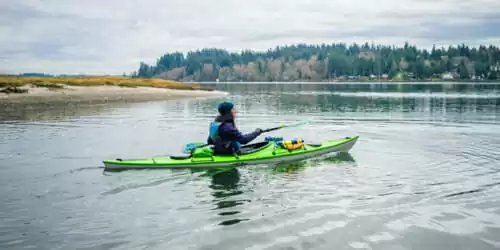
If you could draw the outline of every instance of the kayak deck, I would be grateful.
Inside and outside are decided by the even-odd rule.
[[[275,147],[275,142],[262,142],[244,146],[247,152],[238,156],[228,155],[217,155],[205,157],[177,156],[171,156],[136,159],[126,159],[104,160],[105,169],[110,170],[139,169],[179,168],[222,167],[235,167],[253,164],[279,163],[291,161],[298,161],[334,152],[347,152],[354,146],[359,136],[349,137],[341,139],[324,141],[317,145],[305,144],[302,148],[290,150],[280,147]]]

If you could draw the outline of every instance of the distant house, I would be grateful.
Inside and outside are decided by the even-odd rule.
[[[382,74],[381,78],[382,76],[382,79],[388,79],[389,77],[389,75],[387,74]]]
[[[452,73],[448,72],[444,73],[441,75],[441,77],[444,81],[445,80],[450,80],[454,79],[454,75]]]
[[[358,58],[362,59],[371,60],[369,59],[375,60],[376,56],[374,52],[369,51],[367,52],[361,52],[358,54]]]

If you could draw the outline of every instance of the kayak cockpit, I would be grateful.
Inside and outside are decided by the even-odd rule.
[[[257,151],[261,150],[270,144],[270,142],[267,141],[261,142],[245,145],[240,148],[240,152],[239,155],[243,155],[253,153]]]
[[[270,142],[264,141],[265,142],[261,142],[245,145],[240,148],[240,153],[237,155],[245,155],[253,153],[261,150],[265,148],[270,145]],[[197,158],[191,154],[187,154],[185,155],[175,155],[169,156],[170,159],[175,160],[185,160],[193,158]],[[213,156],[217,156],[219,154],[213,154]]]
[[[190,159],[191,157],[191,155],[177,155],[173,156],[169,156],[170,159],[177,160],[183,160]]]

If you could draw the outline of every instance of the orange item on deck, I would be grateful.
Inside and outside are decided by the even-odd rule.
[[[282,143],[283,148],[292,150],[294,149],[298,149],[304,147],[304,143],[303,140],[290,140],[288,141],[283,141],[283,145]]]

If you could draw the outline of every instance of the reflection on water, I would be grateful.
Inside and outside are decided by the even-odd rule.
[[[212,183],[208,186],[214,190],[210,193],[214,196],[214,203],[216,207],[213,209],[222,210],[218,215],[223,216],[232,216],[241,213],[238,210],[238,206],[241,206],[248,202],[252,202],[250,200],[242,199],[238,199],[238,196],[244,192],[239,189],[240,173],[236,168],[225,168],[227,169],[207,170],[210,174],[212,179]],[[249,219],[240,219],[235,218],[221,221],[219,225],[227,226],[239,223]]]
[[[302,161],[286,163],[280,163],[273,167],[273,171],[279,173],[279,172],[290,173],[294,173],[303,170],[307,167],[311,167],[316,166],[327,163],[338,166],[342,166],[341,163],[349,163],[349,166],[353,166],[355,162],[354,158],[350,154],[346,152],[342,152],[334,155],[335,156],[319,157]]]
[[[0,122],[30,120],[35,121],[56,120],[68,118],[89,117],[112,111],[118,108],[127,108],[132,106],[133,104],[122,102],[114,102],[112,103],[101,103],[97,104],[77,103],[62,103],[46,104],[42,103],[40,104],[28,104],[6,103],[0,104]]]
[[[250,89],[260,94],[250,97],[241,95],[233,96],[232,100],[238,103],[238,108],[243,111],[243,116],[252,119],[258,118],[248,113],[244,110],[250,110],[269,117],[282,114],[301,116],[306,115],[313,118],[320,116],[319,121],[331,117],[337,120],[374,120],[425,122],[461,122],[466,121],[472,123],[495,123],[498,119],[497,114],[500,103],[500,92],[498,84],[471,84],[467,85],[461,84],[454,85],[448,84],[398,84],[360,84],[356,85],[344,84],[262,84],[250,85],[228,84],[218,84],[218,89],[235,93],[244,93]],[[204,110],[208,111],[214,107],[216,101],[212,103],[205,103]]]
[[[9,106],[0,110],[0,201],[0,249],[266,249],[500,249],[500,205],[500,138],[498,100],[498,85],[408,84],[219,84],[215,88],[230,91],[232,96],[213,100],[181,100],[160,102],[67,106]],[[268,135],[289,138],[302,138],[311,143],[357,135],[361,137],[349,153],[285,164],[194,170],[144,170],[103,173],[101,160],[106,159],[157,156],[180,153],[185,143],[206,140],[208,124],[216,114],[216,104],[222,100],[232,100],[239,110],[238,127],[244,132],[310,119],[309,125],[275,131]]]
[[[495,121],[500,102],[499,85],[489,84],[452,85],[434,84],[385,84],[357,84],[233,84],[218,84],[216,88],[237,94],[227,98],[237,103],[237,107],[242,114],[242,119],[256,119],[260,117],[270,117],[281,114],[295,115],[306,114],[310,116],[320,115],[324,117],[334,116],[338,119],[359,119],[422,120],[441,120],[461,114],[471,122],[481,122],[492,118],[484,116],[483,112],[489,112]],[[146,104],[113,102],[105,104],[70,103],[66,104],[3,104],[0,108],[0,122],[11,122],[27,120],[36,121],[87,118],[90,122],[96,115],[102,120],[106,114],[117,116],[117,109],[126,111],[135,108],[145,107]],[[211,118],[217,114],[215,108],[220,99],[187,101],[186,100],[166,102],[164,114],[170,116],[160,119],[171,120],[179,120],[188,124],[194,123]],[[255,93],[251,95],[238,95],[249,91]]]
[[[240,182],[241,174],[238,168],[227,168],[194,168],[189,170],[194,173],[202,173],[198,177],[211,179],[211,183],[208,187],[212,189],[211,195],[214,197],[213,202],[215,210],[222,210],[217,215],[230,217],[227,220],[223,219],[218,225],[229,226],[251,219],[247,218],[235,218],[244,208],[237,209],[252,200],[240,198],[244,193],[243,183]],[[273,174],[292,174],[303,170],[308,167],[313,167],[322,164],[330,164],[338,167],[345,163],[350,163],[347,167],[351,167],[354,162],[354,158],[348,153],[338,153],[333,156],[325,157],[319,157],[296,162],[282,163],[271,166]]]

